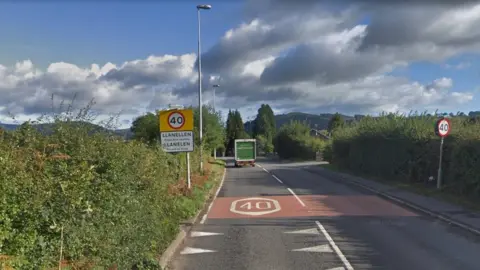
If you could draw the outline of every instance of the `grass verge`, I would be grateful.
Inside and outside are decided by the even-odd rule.
[[[415,193],[417,194],[434,198],[463,207],[469,210],[474,211],[480,211],[480,200],[476,200],[472,198],[467,198],[451,194],[446,193],[431,187],[427,187],[423,184],[417,183],[418,184],[412,183],[409,184],[405,183],[400,183],[391,181],[387,181],[378,177],[374,177],[367,175],[363,174],[355,173],[351,171],[344,169],[338,167],[333,164],[320,164],[319,166],[326,169],[337,172],[349,174],[349,175],[362,177],[371,180],[393,187],[394,187]]]
[[[178,206],[185,211],[183,217],[181,218],[185,220],[193,217],[201,210],[205,203],[208,196],[215,187],[217,187],[220,182],[225,166],[225,162],[221,160],[214,160],[213,158],[209,158],[207,162],[204,163],[204,169],[205,173],[203,176],[199,175],[192,175],[191,179],[192,183],[192,188],[187,196],[178,196]],[[172,241],[174,236],[172,235]],[[186,181],[182,181],[183,183]]]

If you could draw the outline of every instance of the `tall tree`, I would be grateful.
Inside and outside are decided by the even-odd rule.
[[[241,139],[248,138],[248,134],[245,131],[243,121],[240,113],[238,110],[232,111],[230,110],[227,117],[226,126],[226,141],[225,139],[227,153],[228,152],[233,152],[234,145],[234,141],[237,139]]]
[[[331,133],[336,129],[340,127],[344,126],[345,122],[343,118],[339,113],[335,113],[330,120],[328,124],[328,131]]]
[[[256,118],[254,122],[254,137],[261,136],[263,137],[267,146],[266,151],[270,151],[270,148],[273,152],[273,147],[269,147],[271,145],[273,146],[273,139],[276,133],[276,127],[275,118],[272,108],[267,104],[262,104],[258,111]]]

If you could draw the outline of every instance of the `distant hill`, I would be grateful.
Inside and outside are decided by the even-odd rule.
[[[10,124],[4,124],[0,123],[0,127],[6,130],[12,131],[10,130],[14,130],[20,125]]]
[[[103,131],[112,132],[116,135],[122,137],[126,139],[129,139],[133,137],[133,133],[129,129],[125,129],[109,130],[98,125],[97,125],[90,123],[81,122],[77,122],[76,124],[81,125],[89,125],[93,131],[97,130],[98,131]],[[46,123],[48,124],[38,124],[34,125],[37,129],[43,132],[48,134],[50,129],[51,128],[53,124],[52,124]],[[6,130],[11,131],[16,129],[21,125],[11,124],[6,124],[0,123],[0,127],[5,129]]]
[[[279,128],[283,125],[288,123],[291,121],[304,121],[309,124],[311,128],[319,130],[323,130],[327,129],[329,121],[334,114],[311,114],[299,112],[291,112],[291,113],[275,115],[276,127]],[[244,124],[246,132],[249,132],[251,129],[253,121],[249,121]],[[356,115],[355,117],[344,115],[341,116],[345,119],[343,120],[349,121],[353,120],[357,117],[363,117],[360,115]]]

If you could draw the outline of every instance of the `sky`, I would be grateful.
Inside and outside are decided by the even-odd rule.
[[[479,110],[480,62],[480,2],[472,0],[337,0],[218,0],[202,3],[189,0],[153,1],[114,0],[92,1],[34,1],[20,0],[16,1],[0,1],[0,123],[11,123],[34,119],[43,114],[61,111],[60,102],[72,102],[75,109],[84,108],[92,99],[96,104],[91,108],[102,119],[119,114],[118,128],[128,128],[134,118],[147,112],[167,108],[169,104],[189,106],[198,104],[197,44],[198,40],[197,4],[211,4],[213,9],[201,11],[202,81],[204,103],[211,105],[213,100],[212,84],[220,84],[216,91],[216,108],[225,114],[230,109],[239,109],[245,121],[253,118],[261,103],[270,104],[276,114],[297,111],[316,114],[338,112],[349,115],[388,112],[430,111],[465,112]]]

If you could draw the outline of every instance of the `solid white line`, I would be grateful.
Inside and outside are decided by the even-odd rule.
[[[298,200],[303,207],[304,207],[306,206],[302,200],[289,188],[287,188],[290,193]]]
[[[343,263],[347,270],[355,270],[347,259],[342,252],[335,243],[329,234],[323,226],[319,221],[316,221],[317,226],[327,239],[330,244],[334,250],[335,252]]]
[[[270,172],[266,169],[262,167],[262,168],[265,172],[269,173]]]
[[[279,178],[274,175],[272,175],[274,179],[275,178],[279,183],[283,184],[283,183]]]
[[[200,222],[200,224],[204,224],[210,211],[213,204],[219,193],[221,188],[222,188],[224,181],[226,173],[226,168],[224,168],[223,176],[220,184],[215,194],[213,199],[210,204],[207,211],[202,218]]]

